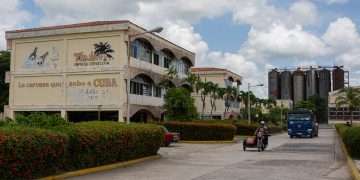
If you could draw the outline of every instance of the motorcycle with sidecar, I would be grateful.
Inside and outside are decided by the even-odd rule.
[[[255,136],[248,137],[244,139],[243,144],[243,149],[245,152],[247,148],[257,148],[258,152],[263,151],[265,150],[268,144],[268,136],[269,138],[270,134],[265,134],[264,131],[257,131],[255,135]]]

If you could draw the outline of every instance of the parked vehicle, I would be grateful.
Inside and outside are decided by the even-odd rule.
[[[258,152],[263,151],[267,148],[268,142],[268,136],[270,136],[269,134],[265,134],[264,131],[257,131],[256,135],[251,137],[247,137],[243,142],[243,149],[245,152],[247,148],[257,148]]]
[[[309,136],[310,138],[318,136],[318,124],[316,120],[316,118],[313,112],[309,110],[305,109],[296,109],[296,110],[289,112],[287,118],[288,116],[288,133],[291,139],[292,138],[296,136],[300,137],[303,136]]]
[[[170,145],[171,143],[180,141],[180,134],[175,132],[169,132],[167,128],[163,126],[162,127],[165,133],[164,138],[164,144],[166,147]]]

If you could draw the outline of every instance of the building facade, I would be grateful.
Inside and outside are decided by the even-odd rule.
[[[11,64],[10,73],[7,73],[10,85],[9,105],[5,107],[5,115],[13,119],[16,113],[38,111],[59,113],[63,117],[72,121],[85,120],[80,118],[88,118],[93,120],[96,116],[120,121],[124,121],[128,115],[127,107],[129,102],[129,113],[131,121],[144,121],[161,118],[163,111],[162,107],[165,90],[159,84],[164,78],[169,67],[175,67],[180,77],[185,77],[191,66],[195,65],[195,54],[153,33],[145,33],[145,29],[129,21],[99,21],[95,22],[10,31],[6,32],[7,47],[11,52]],[[184,82],[180,79],[174,79],[172,83],[176,86],[181,86]],[[134,34],[142,34],[135,37]]]
[[[336,104],[336,98],[345,93],[340,91],[342,90],[340,89],[329,93],[328,104],[328,122],[332,124],[339,123],[344,123],[348,121],[350,121],[352,115],[354,121],[360,121],[360,108],[355,109],[352,114],[350,112],[348,107],[347,106],[337,107]],[[360,88],[360,87],[354,87],[356,88]]]
[[[208,119],[212,118],[213,119],[224,119],[237,118],[240,114],[240,100],[235,97],[231,97],[228,102],[223,99],[217,99],[215,103],[217,108],[211,113],[210,97],[205,98],[205,103],[204,114],[202,115],[202,100],[199,93],[193,93],[192,95],[195,101],[196,106],[199,114],[203,116],[203,118]],[[196,75],[203,81],[212,82],[216,84],[221,88],[225,88],[230,86],[238,89],[242,82],[242,78],[241,76],[230,71],[225,69],[217,68],[207,68],[195,67],[191,69],[192,74]],[[229,109],[226,111],[225,109],[228,105]]]

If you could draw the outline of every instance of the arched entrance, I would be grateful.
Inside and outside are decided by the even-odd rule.
[[[154,115],[149,111],[145,109],[142,109],[138,111],[130,118],[130,122],[137,123],[146,123],[154,119]]]

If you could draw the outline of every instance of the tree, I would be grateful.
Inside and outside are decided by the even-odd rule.
[[[0,51],[0,107],[0,112],[3,112],[3,107],[8,104],[9,90],[9,86],[6,82],[5,84],[5,73],[10,70],[10,52],[8,51]]]
[[[210,92],[211,90],[211,82],[208,82],[204,81],[204,82],[199,80],[198,85],[198,91],[200,92],[200,96],[202,104],[202,118],[204,117],[204,113],[206,105],[206,98]]]
[[[220,93],[221,94],[219,94],[219,91],[222,91],[220,89],[218,85],[219,84],[212,83],[212,82],[208,85],[210,85],[210,93],[209,91],[210,97],[210,102],[211,108],[210,115],[212,118],[213,111],[216,110],[216,100],[220,98],[220,96],[218,95],[220,95],[223,93],[221,92]]]
[[[170,88],[165,95],[164,98],[165,104],[164,102],[164,107],[166,111],[166,119],[175,120],[189,120],[197,118],[197,112],[196,108],[194,104],[194,100],[191,96],[190,92],[187,89],[183,88]]]
[[[345,88],[340,91],[338,96],[335,101],[336,105],[336,107],[347,106],[349,109],[350,115],[351,113],[350,125],[352,125],[353,119],[353,111],[360,107],[360,90],[356,88],[350,87],[349,88]]]
[[[171,66],[167,71],[167,72],[165,76],[161,81],[161,82],[158,84],[162,87],[166,89],[174,88],[175,87],[173,83],[172,84],[172,80],[178,77],[178,75],[177,71],[175,67]]]
[[[296,108],[304,108],[313,111],[317,119],[317,121],[322,122],[326,122],[327,120],[327,100],[324,99],[318,96],[312,96],[307,99],[308,100],[298,102],[296,105]]]
[[[229,86],[228,85],[225,89],[224,93],[225,109],[224,114],[229,111],[231,104],[231,100],[235,99],[235,97],[239,94],[237,93],[238,89],[237,88]]]

